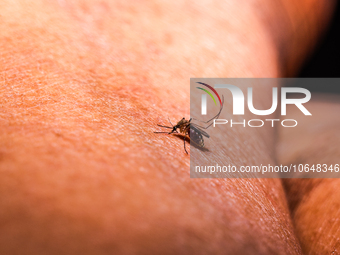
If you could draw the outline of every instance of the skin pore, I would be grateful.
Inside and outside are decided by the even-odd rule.
[[[183,141],[173,136],[153,134],[159,124],[167,124],[167,116],[176,121],[189,116],[189,77],[278,77],[292,74],[312,47],[329,19],[333,1],[299,0],[299,6],[293,1],[282,1],[282,6],[274,5],[272,0],[198,2],[194,1],[140,1],[132,4],[127,1],[38,1],[1,1],[0,6],[0,91],[1,95],[0,108],[0,254],[283,254],[302,254],[301,246],[295,233],[282,183],[279,179],[189,179],[189,157],[183,150]],[[265,161],[275,163],[275,133],[271,128],[252,133],[235,131],[224,138],[227,143],[241,145],[249,139],[248,146],[241,149],[231,147],[230,160],[236,164],[256,163]],[[270,88],[263,87],[259,93],[270,93]],[[263,106],[272,103],[264,100]]]

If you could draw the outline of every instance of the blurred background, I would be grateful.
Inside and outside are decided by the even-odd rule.
[[[340,77],[340,6],[338,3],[334,14],[333,19],[330,26],[323,37],[320,41],[314,52],[307,60],[305,64],[299,73],[298,77],[305,77],[336,78]],[[335,85],[326,85],[322,86],[318,85],[311,85],[307,88],[311,91],[327,93],[340,93],[340,83],[339,86]]]

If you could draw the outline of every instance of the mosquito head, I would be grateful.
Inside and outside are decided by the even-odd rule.
[[[176,124],[174,127],[173,125],[173,128],[171,132],[172,133],[176,132],[176,131],[178,127]]]
[[[182,127],[184,125],[188,124],[188,120],[187,120],[183,117],[176,125],[175,127],[178,128]]]

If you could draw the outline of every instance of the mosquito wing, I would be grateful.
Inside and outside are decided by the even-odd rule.
[[[190,123],[190,128],[191,128],[198,131],[200,133],[204,136],[208,138],[211,136],[196,125],[194,123]]]

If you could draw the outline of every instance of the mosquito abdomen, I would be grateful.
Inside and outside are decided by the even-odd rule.
[[[202,134],[198,131],[200,130],[198,130],[193,127],[189,127],[189,133],[188,131],[190,139],[190,140],[196,144],[201,147],[204,147],[204,140]]]

